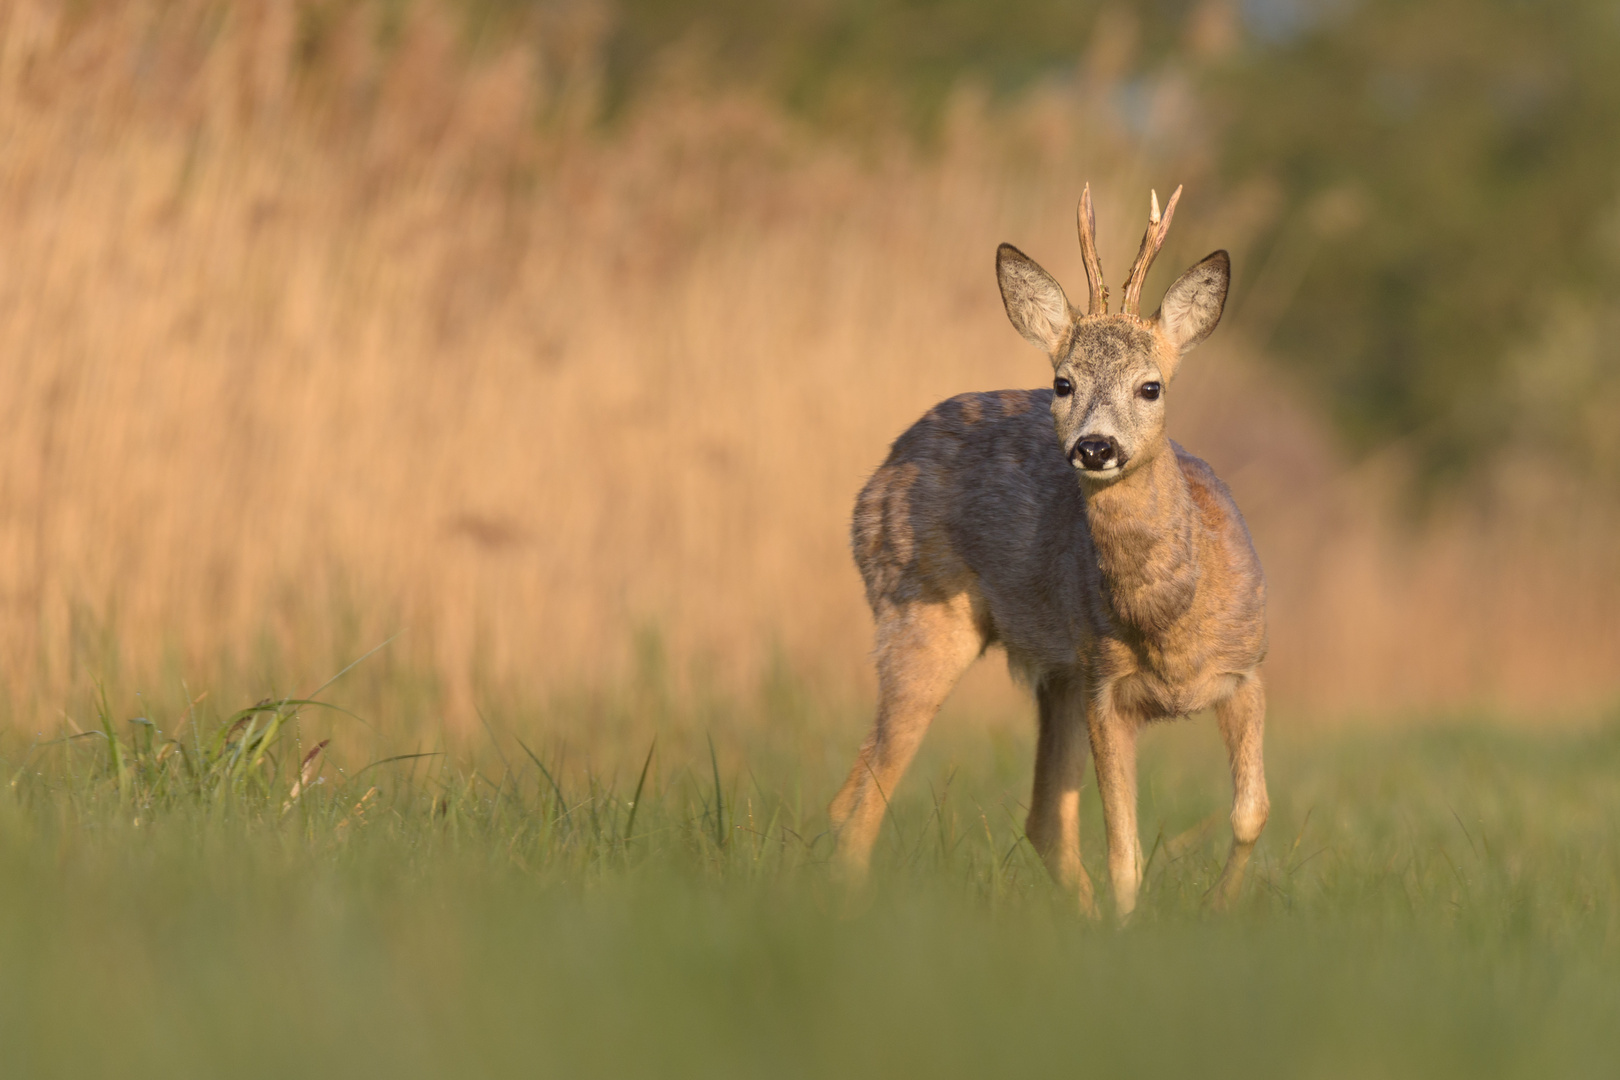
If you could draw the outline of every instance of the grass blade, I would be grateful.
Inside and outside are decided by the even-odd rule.
[[[372,768],[400,761],[434,757],[443,756],[441,752],[423,752],[416,753],[396,755],[370,763],[355,773],[351,779],[356,779],[361,775]]]
[[[540,770],[542,774],[551,785],[555,794],[557,805],[557,817],[560,818],[566,815],[566,802],[559,785],[547,768],[534,752],[519,738],[513,735],[520,746]]]
[[[655,734],[651,743],[631,801],[629,814],[622,843],[628,844],[633,834],[635,819],[641,803],[642,794],[656,747],[657,738]]]
[[[721,848],[725,847],[724,811],[723,796],[716,752],[711,734],[707,737],[713,771],[716,843]]]
[[[331,677],[308,695],[306,699],[313,699],[359,665],[386,647],[400,636],[396,633],[365,653]],[[305,704],[317,704],[312,700],[306,700]]]

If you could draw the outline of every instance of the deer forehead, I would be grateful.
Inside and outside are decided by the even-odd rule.
[[[1159,364],[1164,342],[1151,326],[1130,315],[1108,315],[1077,320],[1066,358],[1058,367],[1071,366],[1076,372],[1089,376],[1124,375],[1134,370]]]

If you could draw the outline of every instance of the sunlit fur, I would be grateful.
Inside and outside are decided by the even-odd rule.
[[[1039,735],[1027,834],[1055,878],[1095,911],[1091,885],[1080,859],[1078,806],[1087,749],[1094,760],[1104,809],[1114,902],[1121,917],[1134,909],[1143,869],[1136,819],[1136,733],[1143,723],[1214,709],[1230,757],[1234,781],[1233,846],[1214,898],[1224,903],[1234,895],[1268,812],[1261,751],[1265,701],[1259,666],[1266,650],[1264,577],[1243,520],[1227,488],[1208,466],[1165,437],[1167,390],[1182,356],[1211,332],[1220,318],[1230,271],[1225,252],[1217,252],[1179,278],[1154,316],[1077,314],[1055,281],[1022,253],[1003,244],[997,266],[1008,314],[1021,334],[1047,351],[1055,374],[1074,386],[1066,397],[1047,389],[963,395],[938,404],[899,438],[856,500],[852,544],[876,622],[877,720],[831,809],[844,871],[858,879],[864,872],[889,798],[938,708],[965,668],[991,644],[1003,645],[1012,668],[1033,686],[1039,709]],[[1124,466],[1096,474],[1070,463],[1075,443],[1092,434],[1115,439]],[[1155,402],[1140,393],[1149,380],[1167,387]]]

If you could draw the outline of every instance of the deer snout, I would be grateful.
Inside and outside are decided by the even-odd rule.
[[[1112,436],[1094,435],[1084,435],[1077,443],[1071,455],[1071,462],[1088,471],[1098,471],[1123,465],[1117,442]]]

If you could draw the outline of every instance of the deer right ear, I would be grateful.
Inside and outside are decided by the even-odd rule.
[[[999,246],[997,253],[997,276],[1006,311],[1012,324],[1024,338],[1053,355],[1067,338],[1073,322],[1073,313],[1061,286],[1035,262],[1015,247],[1004,243]]]
[[[1226,250],[1218,250],[1184,273],[1168,290],[1154,318],[1180,355],[1184,355],[1211,334],[1221,318],[1230,280],[1230,260]]]

